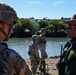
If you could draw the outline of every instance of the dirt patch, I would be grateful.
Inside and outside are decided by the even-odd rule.
[[[56,64],[59,59],[59,57],[51,57],[46,59],[45,58],[46,66],[46,72],[50,75],[58,75],[58,70],[57,72]],[[30,61],[31,60],[27,59],[25,60],[31,70],[31,68]],[[38,71],[39,73],[39,70]],[[39,74],[38,73],[38,75],[39,75]]]

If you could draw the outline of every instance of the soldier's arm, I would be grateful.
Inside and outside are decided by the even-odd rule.
[[[33,75],[27,64],[24,62],[22,62],[21,68],[19,72],[19,75]]]
[[[15,66],[16,72],[20,75],[32,75],[32,73],[25,61],[22,57],[18,55],[16,58],[16,68]]]
[[[33,75],[31,71],[27,65],[26,72],[26,74],[24,75]]]

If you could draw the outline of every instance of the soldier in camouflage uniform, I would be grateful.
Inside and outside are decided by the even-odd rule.
[[[68,54],[67,61],[65,68],[65,75],[76,75],[76,14],[74,14],[71,19],[72,20],[66,21],[64,23],[68,24],[67,31],[66,29],[67,33],[67,35],[70,39],[71,37],[69,48],[68,52],[69,50]]]
[[[47,41],[46,40],[45,35],[47,31],[46,28],[41,28],[41,34],[39,36],[39,41],[38,41],[40,52],[41,50],[41,55],[42,59],[44,59],[48,57],[46,51],[46,45]]]
[[[28,67],[28,66],[25,61],[17,52],[12,49],[10,49],[6,43],[4,43],[6,40],[7,42],[10,36],[13,32],[13,28],[16,24],[18,22],[18,18],[16,13],[14,9],[8,5],[3,3],[0,3],[0,75],[32,75],[32,74],[29,68]]]
[[[31,68],[34,75],[36,74],[37,68],[39,64],[39,58],[38,45],[38,36],[37,35],[33,35],[32,38],[33,41],[30,43],[29,48],[30,54],[29,52],[31,63],[31,67],[33,68]]]
[[[68,26],[66,30],[67,33],[67,37],[71,39],[65,44],[65,46],[64,46],[64,52],[63,51],[62,58],[61,58],[61,61],[60,61],[61,63],[60,63],[62,68],[61,69],[59,69],[59,75],[76,75],[76,14],[73,15],[73,17],[70,20],[66,21],[64,23],[68,24]],[[63,68],[62,65],[64,63]],[[58,67],[59,67],[59,64]],[[64,69],[64,70],[63,69]],[[62,70],[63,70],[63,71]],[[61,72],[62,71],[62,72]]]

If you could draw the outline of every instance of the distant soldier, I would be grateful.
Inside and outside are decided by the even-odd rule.
[[[41,34],[39,36],[39,41],[38,41],[40,52],[41,50],[41,55],[42,59],[44,59],[48,57],[46,51],[46,45],[47,41],[46,40],[45,35],[47,31],[46,28],[41,28],[41,31],[40,29]]]
[[[7,44],[4,42],[8,41],[9,38],[14,31],[13,30],[14,25],[15,26],[18,21],[18,18],[16,13],[14,9],[8,5],[3,3],[0,3],[0,75],[32,75],[32,73],[28,67],[28,66],[23,58],[14,50],[9,48]]]
[[[37,35],[33,35],[32,38],[33,41],[30,43],[29,48],[29,52],[31,63],[31,67],[33,68],[31,68],[34,75],[36,74],[37,68],[39,64],[39,58],[38,45],[38,36]]]

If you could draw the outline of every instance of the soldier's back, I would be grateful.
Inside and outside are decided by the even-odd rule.
[[[20,75],[18,74],[22,75],[26,75],[24,74],[28,75],[32,75],[31,71],[30,70],[24,60],[17,52],[13,50],[8,48],[7,44],[3,43],[0,43],[0,75]]]

